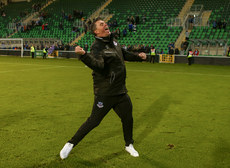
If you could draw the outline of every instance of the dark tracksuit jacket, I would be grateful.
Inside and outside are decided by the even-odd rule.
[[[123,133],[126,146],[134,142],[132,138],[133,126],[132,108],[132,104],[130,99],[127,93],[126,84],[126,75],[125,60],[130,61],[139,61],[143,60],[135,53],[128,52],[121,47],[117,41],[113,39],[113,35],[109,36],[111,37],[103,38],[96,37],[95,41],[92,45],[90,54],[86,53],[85,55],[80,56],[81,61],[85,63],[87,66],[93,70],[94,93],[95,95],[93,108],[90,117],[82,125],[75,134],[69,142],[74,144],[74,146],[78,144],[92,129],[99,125],[102,120],[107,113],[113,108],[114,110],[121,119],[123,129]]]
[[[91,48],[91,54],[86,54],[80,57],[80,58],[87,66],[93,70],[93,72],[94,92],[95,95],[104,95],[108,96],[117,95],[125,93],[127,93],[127,90],[125,85],[126,75],[126,70],[124,61],[141,61],[142,59],[136,54],[127,51],[121,47],[119,43],[115,40],[114,41],[113,36],[112,34],[110,38],[102,38],[96,37],[96,39]]]

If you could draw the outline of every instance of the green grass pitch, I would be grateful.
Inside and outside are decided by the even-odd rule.
[[[230,66],[187,65],[183,64],[158,64],[127,62],[127,86],[133,105],[135,147],[140,154],[140,158],[132,158],[124,149],[124,143],[120,119],[112,110],[104,119],[101,124],[86,136],[72,151],[68,158],[64,161],[59,159],[59,153],[63,146],[73,135],[90,114],[93,102],[92,78],[90,69],[84,66],[82,62],[72,59],[37,59],[10,57],[0,57],[0,168],[7,168],[84,168],[92,167],[101,168],[230,168]]]

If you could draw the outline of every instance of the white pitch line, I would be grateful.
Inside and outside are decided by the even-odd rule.
[[[211,76],[226,77],[230,77],[230,75],[226,75],[216,74],[208,74],[196,73],[182,72],[174,72],[170,71],[172,72],[158,71],[144,70],[126,70],[128,71],[141,72],[145,72],[160,73],[169,73],[178,74],[185,75],[183,74],[190,75],[194,75],[207,76]]]
[[[54,67],[48,67],[40,68],[26,69],[19,70],[7,71],[0,71],[0,73],[4,73],[17,72],[31,71],[36,70],[43,70],[50,69],[61,68],[64,66],[58,66]]]
[[[139,70],[131,69],[127,69],[127,71],[135,72],[139,72],[156,73],[169,73],[185,75],[191,75],[208,76],[225,77],[230,77],[230,75],[213,74],[194,73],[184,72],[172,72],[174,71],[169,72],[161,71],[145,70]],[[82,68],[82,69],[86,67],[84,66],[85,67],[81,66],[63,66],[49,65],[45,65],[29,64],[13,63],[4,63],[0,62],[0,64],[9,64],[22,65],[39,66],[48,67],[46,68],[29,69],[18,70],[14,71],[0,71],[0,73],[15,72],[21,71],[36,70],[44,69],[61,68]]]

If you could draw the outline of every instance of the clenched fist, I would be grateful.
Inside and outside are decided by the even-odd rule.
[[[144,52],[140,52],[142,53],[139,53],[139,57],[141,57],[144,61],[146,58],[146,54]]]
[[[77,54],[84,55],[86,53],[83,48],[79,47],[81,46],[76,46],[78,47],[75,47],[75,53]]]

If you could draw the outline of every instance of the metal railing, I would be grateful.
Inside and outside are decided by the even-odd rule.
[[[188,46],[187,50],[192,49],[193,50],[198,49],[200,53],[200,55],[215,55],[226,56],[227,48],[228,47],[227,44],[228,40],[225,40],[221,39],[217,40],[203,39],[204,40],[196,39],[191,39]],[[189,51],[186,51],[186,52],[187,53]]]
[[[198,12],[203,11],[203,5],[198,5],[200,4],[196,5],[192,5],[190,9],[190,12]]]
[[[182,23],[180,18],[171,18],[166,21],[166,25],[171,27],[176,26],[181,26]]]

